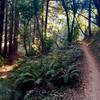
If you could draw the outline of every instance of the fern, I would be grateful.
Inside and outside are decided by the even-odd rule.
[[[80,82],[80,70],[74,66],[70,66],[67,73],[68,73],[68,84],[72,86],[72,87],[76,85]]]
[[[24,74],[20,75],[20,78],[16,79],[16,81],[15,81],[15,87],[16,87],[16,89],[20,90],[23,89],[26,86],[28,87],[27,85],[29,85],[30,83],[34,83],[35,80],[33,75],[29,73]],[[34,85],[34,84],[33,84]],[[25,86],[24,86],[25,85]],[[29,86],[30,87],[30,86]],[[26,89],[27,89],[27,88]]]

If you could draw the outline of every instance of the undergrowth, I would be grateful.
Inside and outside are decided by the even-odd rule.
[[[4,100],[50,100],[45,98],[54,97],[52,91],[57,91],[63,87],[67,87],[66,86],[73,88],[79,86],[80,82],[80,74],[79,66],[76,65],[76,62],[82,57],[82,53],[78,47],[74,45],[69,47],[65,49],[56,49],[49,53],[48,55],[44,56],[41,57],[35,60],[28,58],[28,57],[19,62],[18,65],[19,66],[16,70],[15,68],[8,77],[8,79],[12,85],[14,87],[4,89],[4,92],[0,93],[0,98],[4,97],[5,91],[8,91],[8,94],[10,99],[1,99]],[[0,88],[1,89],[3,88],[3,84]],[[60,93],[58,92],[57,92],[58,94]],[[54,99],[49,99],[52,100]],[[54,100],[56,100],[55,98]]]

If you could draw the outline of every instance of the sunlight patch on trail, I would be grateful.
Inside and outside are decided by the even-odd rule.
[[[0,78],[6,78],[7,77],[9,72],[13,70],[17,65],[18,64],[14,64],[12,65],[5,65],[4,67],[4,64],[1,68],[0,66]]]

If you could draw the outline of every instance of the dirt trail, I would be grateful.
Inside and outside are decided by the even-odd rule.
[[[10,72],[11,71],[18,65],[14,64],[11,64],[13,65],[7,65],[0,67],[0,78],[6,78]]]
[[[84,100],[100,100],[100,76],[99,78],[100,74],[98,70],[98,65],[96,61],[94,56],[89,48],[86,43],[82,43],[84,44],[80,45],[80,47],[82,50],[84,54],[84,58],[85,56],[84,61],[85,62],[84,67],[86,71],[86,75],[87,74],[85,78],[87,79],[87,86],[85,88],[85,96]]]

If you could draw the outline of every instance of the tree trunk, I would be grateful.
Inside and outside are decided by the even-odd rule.
[[[7,37],[8,33],[7,35],[8,28],[7,30],[8,26],[8,0],[6,0],[5,13],[5,31],[4,44],[4,55],[3,53],[4,57],[7,57],[7,39],[8,35]]]
[[[19,13],[16,7],[17,3],[17,0],[15,0],[15,4],[14,9],[15,7],[14,12],[15,12],[14,15],[14,34],[13,43],[13,47],[14,55],[18,54],[17,53],[18,45],[18,33],[19,29],[18,31],[19,27],[19,18],[18,20],[19,16]]]
[[[44,53],[45,55],[46,51],[44,39],[42,36],[42,34],[40,30],[39,20],[37,16],[36,17],[37,26],[36,24],[37,27],[35,28],[38,30],[40,42],[42,49],[42,53]]]
[[[68,32],[68,36],[67,39],[68,37],[67,41],[70,42],[71,42],[71,41],[70,37],[71,39],[70,34],[70,29],[69,18],[68,11],[68,7],[66,5],[64,0],[60,0],[62,1],[62,5],[65,11],[67,19],[67,24],[68,30],[67,28]]]
[[[97,14],[96,18],[98,27],[100,27],[100,0],[93,0],[95,6],[97,10]]]
[[[100,10],[97,10],[98,14],[96,17],[98,27],[100,27]]]
[[[42,32],[40,29],[40,26],[38,16],[37,4],[36,0],[34,2],[34,9],[35,9],[34,13],[34,17],[35,21],[34,20],[35,24],[34,22],[35,28],[35,32],[37,36],[38,34],[37,38],[38,36],[40,41],[42,52],[42,53],[46,53],[45,42],[43,37]]]
[[[2,41],[3,31],[3,27],[4,15],[4,10],[5,0],[0,0],[0,55],[2,52]]]
[[[13,17],[14,19],[13,13],[14,15],[13,11],[14,7],[13,3],[14,5],[14,0],[12,0],[11,8],[10,17],[10,24],[9,37],[9,57],[12,56],[13,50],[13,27],[14,29],[13,25],[14,27],[13,20],[14,20]]]
[[[23,40],[24,46],[23,44],[24,48],[26,57],[27,55],[28,57],[28,52],[27,48],[26,39],[27,38],[26,35],[28,23],[25,19],[24,24],[24,31]]]
[[[25,55],[28,56],[28,54],[26,42],[26,35],[23,36],[24,47],[25,51]]]
[[[72,23],[71,30],[69,38],[69,42],[72,42],[73,36],[73,32],[75,21],[77,11],[76,4],[76,0],[72,0],[73,4],[73,19]]]
[[[45,39],[46,37],[47,33],[46,35],[47,28],[48,18],[48,14],[49,2],[51,0],[47,0],[46,3],[46,9],[45,22]]]
[[[88,10],[89,14],[88,18],[89,16],[88,20],[89,19],[88,21],[89,31],[89,36],[90,38],[92,34],[91,33],[91,0],[89,0],[89,12]]]

